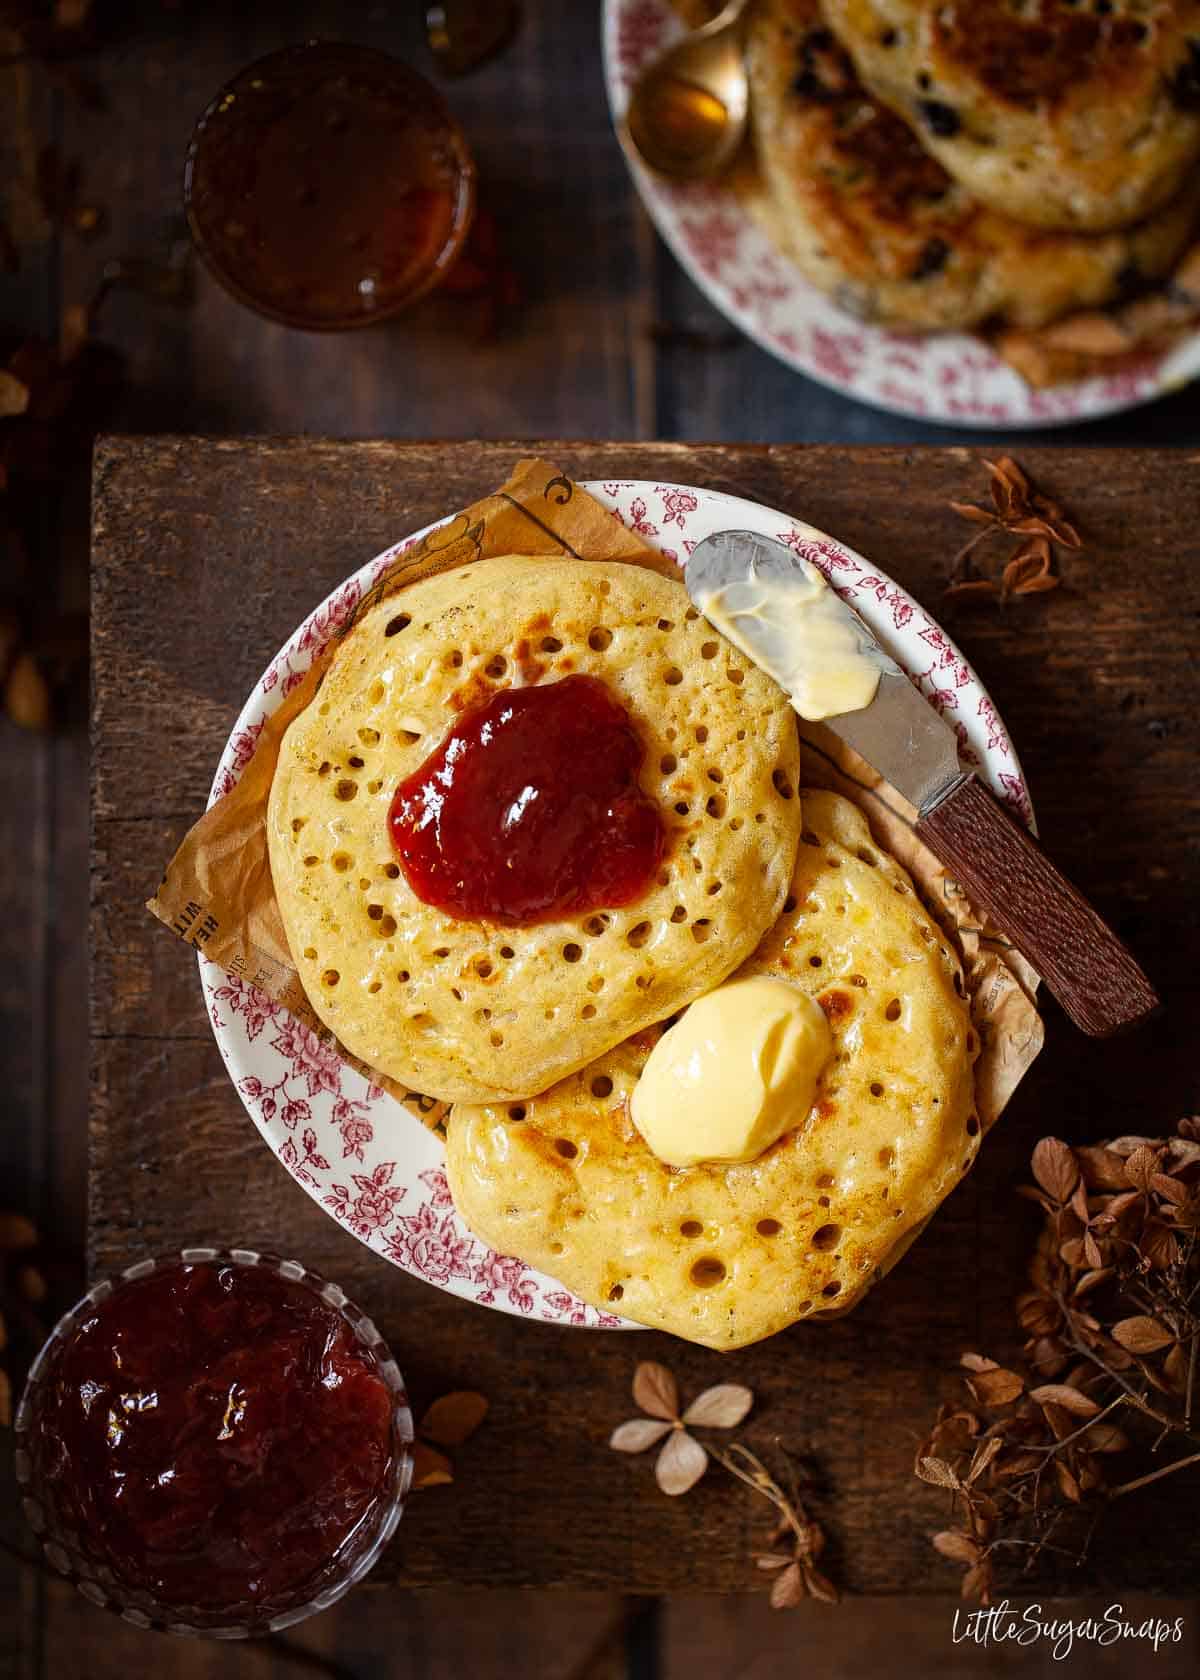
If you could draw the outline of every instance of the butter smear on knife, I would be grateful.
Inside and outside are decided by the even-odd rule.
[[[868,707],[874,698],[881,674],[890,664],[848,608],[844,607],[814,565],[802,560],[787,570],[762,574],[752,563],[748,576],[696,594],[696,604],[711,625],[751,659],[784,689],[797,713],[806,720],[817,721]]]

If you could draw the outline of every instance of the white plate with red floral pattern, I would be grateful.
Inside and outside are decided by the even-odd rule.
[[[1024,428],[1060,426],[1145,404],[1200,376],[1200,332],[1168,350],[1104,376],[1040,390],[1030,387],[979,338],[962,333],[914,334],[860,322],[811,285],[779,251],[728,188],[718,183],[671,183],[628,161],[641,199],[672,253],[715,307],[758,344],[800,372],[870,405],[928,421],[967,427]],[[619,124],[637,74],[684,31],[668,0],[604,0],[604,61],[610,109]]]
[[[447,1186],[441,1140],[390,1096],[344,1065],[334,1051],[280,1005],[201,957],[201,979],[218,1046],[247,1111],[278,1160],[334,1220],[391,1263],[457,1296],[507,1312],[563,1324],[632,1329],[626,1321],[580,1302],[550,1277],[487,1249],[457,1217]],[[718,492],[647,481],[603,481],[585,486],[607,509],[682,566],[698,541],[721,529],[748,529],[780,539],[819,567],[957,732],[961,756],[1023,821],[1032,818],[1020,765],[997,711],[969,665],[943,631],[901,587],[857,554],[788,515]],[[378,555],[318,606],[274,658],[242,709],[218,766],[210,798],[215,801],[234,785],[252,754],[265,721],[384,569],[423,532]]]

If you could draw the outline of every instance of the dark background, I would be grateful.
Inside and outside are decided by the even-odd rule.
[[[521,300],[487,337],[478,301],[435,299],[398,323],[363,334],[308,336],[259,320],[197,272],[192,301],[182,307],[120,289],[106,300],[96,334],[120,356],[121,378],[105,422],[117,430],[416,438],[550,437],[914,444],[966,440],[966,434],[871,411],[793,373],[728,329],[665,252],[639,209],[609,124],[600,64],[599,7],[590,0],[527,0],[519,36],[501,58],[446,90],[479,162],[482,206],[496,217]],[[64,309],[87,302],[113,259],[166,262],[184,234],[178,197],[183,152],[195,115],[232,71],[280,44],[318,34],[394,50],[428,71],[418,5],[151,0],[97,8],[97,49],[63,67],[0,63],[0,191],[25,206],[18,273],[0,275],[0,335],[57,337]],[[298,1648],[336,1654],[348,1672],[421,1676],[474,1675],[759,1677],[812,1667],[823,1674],[1040,1672],[1049,1660],[950,1646],[951,1603],[859,1602],[835,1611],[769,1619],[760,1601],[642,1606],[599,1595],[388,1596],[366,1592],[296,1635]],[[60,730],[42,738],[0,721],[0,1201],[37,1217],[60,1289],[78,1272],[84,1218],[87,847],[86,703],[79,689],[63,698]],[[280,1650],[169,1647],[122,1627],[29,1570],[0,1561],[0,1676],[142,1674],[170,1665],[180,1675],[286,1673],[291,1665]],[[86,472],[63,467],[32,513],[33,562],[18,585],[31,614],[86,606]],[[1063,442],[1200,445],[1200,401],[1187,389],[1147,409],[1053,434]],[[104,232],[90,242],[28,209],[34,159],[47,144],[81,165],[80,199],[103,210]],[[1133,1658],[1162,1680],[1184,1672],[1180,1646],[1154,1656]],[[0,1533],[31,1550],[11,1512]]]

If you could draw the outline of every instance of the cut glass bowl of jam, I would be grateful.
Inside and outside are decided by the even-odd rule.
[[[336,1288],[298,1264],[249,1251],[205,1249],[132,1265],[115,1281],[98,1284],[59,1323],[33,1366],[16,1418],[16,1468],[27,1514],[50,1562],[92,1601],[120,1612],[128,1621],[180,1633],[235,1638],[274,1631],[330,1605],[371,1568],[398,1521],[411,1474],[412,1420],[401,1375],[374,1325]]]

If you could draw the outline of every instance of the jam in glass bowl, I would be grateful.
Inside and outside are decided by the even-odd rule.
[[[183,197],[193,241],[209,269],[230,293],[263,316],[306,330],[345,330],[389,318],[439,284],[453,266],[470,229],[475,203],[475,167],[461,129],[436,89],[403,62],[373,50],[344,43],[313,41],[280,50],[242,70],[220,90],[196,123],[186,159]]]
[[[376,1328],[339,1289],[297,1263],[245,1249],[196,1248],[128,1267],[118,1278],[98,1284],[59,1321],[33,1366],[16,1416],[16,1468],[26,1513],[51,1564],[93,1602],[117,1611],[130,1622],[183,1634],[236,1638],[276,1631],[329,1606],[370,1570],[398,1523],[411,1474],[412,1421],[402,1377]]]

